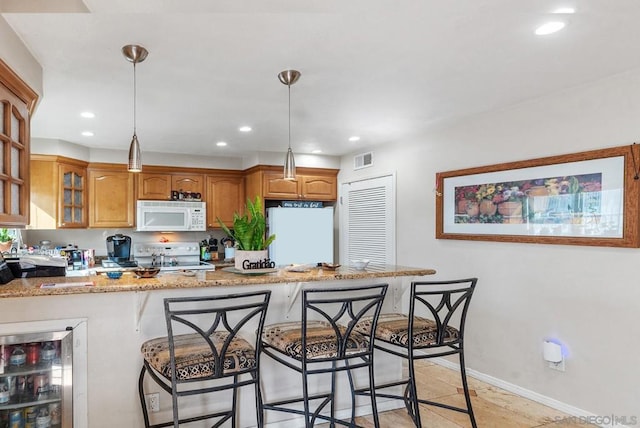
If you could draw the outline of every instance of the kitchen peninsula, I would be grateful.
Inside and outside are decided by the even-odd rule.
[[[37,277],[16,279],[0,287],[0,298],[78,294],[182,289],[276,284],[297,282],[338,281],[348,280],[433,275],[436,270],[398,266],[384,266],[382,267],[370,267],[365,270],[341,267],[336,270],[328,270],[320,268],[309,269],[305,272],[295,272],[282,269],[270,274],[260,275],[243,275],[221,270],[186,273],[182,272],[168,272],[153,278],[136,278],[133,272],[127,272],[119,279],[111,279],[104,275],[98,275],[79,277]],[[44,284],[52,284],[52,286],[40,286]]]
[[[318,268],[303,272],[289,272],[284,270],[260,276],[235,274],[221,270],[196,272],[194,276],[185,276],[180,273],[164,273],[155,278],[139,279],[128,273],[115,281],[103,275],[76,278],[62,277],[16,279],[0,287],[0,323],[21,323],[59,321],[66,319],[86,319],[86,361],[78,367],[86,366],[86,373],[76,373],[74,368],[74,376],[85,376],[84,406],[87,410],[86,425],[79,423],[76,428],[96,428],[118,426],[142,426],[142,418],[137,395],[137,381],[142,362],[140,345],[150,338],[167,335],[162,302],[165,297],[202,296],[268,289],[272,292],[266,323],[300,320],[300,290],[305,287],[334,287],[380,283],[388,283],[389,287],[383,308],[383,312],[402,311],[411,280],[434,274],[433,269],[398,266],[370,266],[365,270],[357,270],[350,267],[341,267],[334,271]],[[263,380],[265,391],[271,398],[290,395],[292,390],[299,387],[299,379],[286,377],[277,367],[265,362]],[[279,427],[292,426],[291,415],[270,412],[267,416],[267,426]],[[400,374],[401,368],[385,361],[382,355],[376,363],[385,366],[384,375],[393,376]],[[254,427],[253,413],[247,410],[241,418],[240,427]],[[170,412],[170,398],[162,392],[160,398],[160,413]],[[241,407],[253,408],[253,395],[248,393],[241,395]],[[340,411],[348,408],[348,401],[343,398],[338,401]],[[40,288],[41,283],[56,283],[60,287]],[[92,286],[69,286],[92,281]],[[365,413],[369,411],[363,402],[359,411]],[[110,409],[108,418],[101,417],[105,409]],[[74,404],[82,400],[81,396],[74,399]],[[385,410],[385,402],[378,410]]]

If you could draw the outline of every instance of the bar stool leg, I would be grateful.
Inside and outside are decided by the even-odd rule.
[[[466,374],[464,359],[464,352],[459,352],[460,367],[460,371],[462,379],[462,383],[467,407],[472,427],[477,428],[477,426],[471,402],[468,384]]]
[[[355,381],[354,383],[353,378],[350,368],[346,371],[351,393],[351,418],[350,422],[354,427],[355,425],[355,411],[356,407],[355,396]],[[349,366],[348,362],[346,362],[346,365]]]
[[[232,407],[232,409],[234,409],[231,414],[231,418],[232,424],[233,427],[237,426],[236,424],[237,410],[235,409],[238,409],[237,403],[238,393],[238,388],[234,386],[233,390]],[[234,377],[234,384],[236,384],[239,382],[239,378],[236,374]]]
[[[263,412],[263,408],[262,410],[263,402],[261,392],[260,381],[258,376],[259,370],[257,373],[252,375],[255,381],[254,388],[255,386],[255,395],[256,415],[257,427],[260,428],[264,427]]]
[[[149,428],[149,418],[144,397],[143,383],[146,370],[146,368],[143,364],[143,366],[140,373],[138,387],[139,396],[143,413],[143,417],[145,426],[145,428]]]
[[[336,378],[337,374],[336,370],[337,366],[337,362],[333,360],[332,365],[331,382],[330,415],[333,420],[335,417],[335,400],[334,400],[336,389]],[[332,420],[330,423],[330,428],[334,428],[336,424]],[[350,371],[347,371],[347,372],[350,377]],[[352,424],[353,422],[353,412],[352,414]]]
[[[370,398],[371,396],[371,402],[372,412],[374,420],[374,428],[380,428],[379,417],[377,407],[376,393],[374,381],[373,382],[374,376],[374,366],[372,361],[368,368],[369,370],[369,385],[371,393]]]
[[[419,406],[418,393],[417,395],[416,376],[414,362],[413,358],[409,358],[409,380],[407,386],[410,397],[409,396],[411,406],[410,415],[414,421],[415,426],[418,428],[422,428]],[[412,350],[408,351],[412,353]]]
[[[309,401],[307,399],[303,400],[305,423],[305,428],[313,428],[313,420],[311,417],[309,405]],[[302,372],[303,393],[303,397],[309,397],[308,378],[306,371],[306,367]]]

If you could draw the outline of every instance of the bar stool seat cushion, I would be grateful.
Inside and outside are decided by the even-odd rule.
[[[288,322],[265,326],[262,337],[264,343],[295,359],[302,360],[302,324],[298,322]],[[335,331],[328,322],[320,321],[307,321],[306,360],[312,359],[329,358],[337,356],[337,343]],[[368,344],[366,338],[354,330],[346,341],[346,354],[351,355],[367,351]],[[339,330],[343,336],[346,330],[345,326],[340,326]]]
[[[408,329],[409,321],[408,315],[394,313],[390,314],[380,314],[374,338],[400,346],[408,347],[409,333]],[[432,320],[416,316],[414,317],[413,332],[413,347],[419,347],[430,346],[437,343],[437,324]],[[443,341],[444,344],[457,341],[460,332],[455,328],[450,326],[446,326]],[[365,335],[370,334],[372,317],[363,317],[361,321],[356,325],[355,329]]]
[[[216,372],[216,363],[210,347],[200,334],[195,334],[174,335],[174,341],[176,360],[176,377],[180,380],[203,378],[211,376]],[[236,336],[231,342],[224,357],[223,364],[223,374],[227,375],[256,366],[255,349],[248,341]],[[171,379],[171,372],[169,346],[168,337],[161,337],[146,341],[141,348],[144,359],[157,371],[167,378]],[[222,350],[223,343],[230,333],[223,331],[213,333],[210,337],[218,353]]]

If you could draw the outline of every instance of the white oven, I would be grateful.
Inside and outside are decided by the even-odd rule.
[[[206,204],[202,202],[170,201],[137,201],[137,231],[155,231],[159,232],[182,231],[206,231]]]

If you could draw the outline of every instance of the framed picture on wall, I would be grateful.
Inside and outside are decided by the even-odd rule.
[[[639,226],[639,175],[640,151],[636,145],[571,154],[437,173],[436,238],[577,245],[640,247]]]

